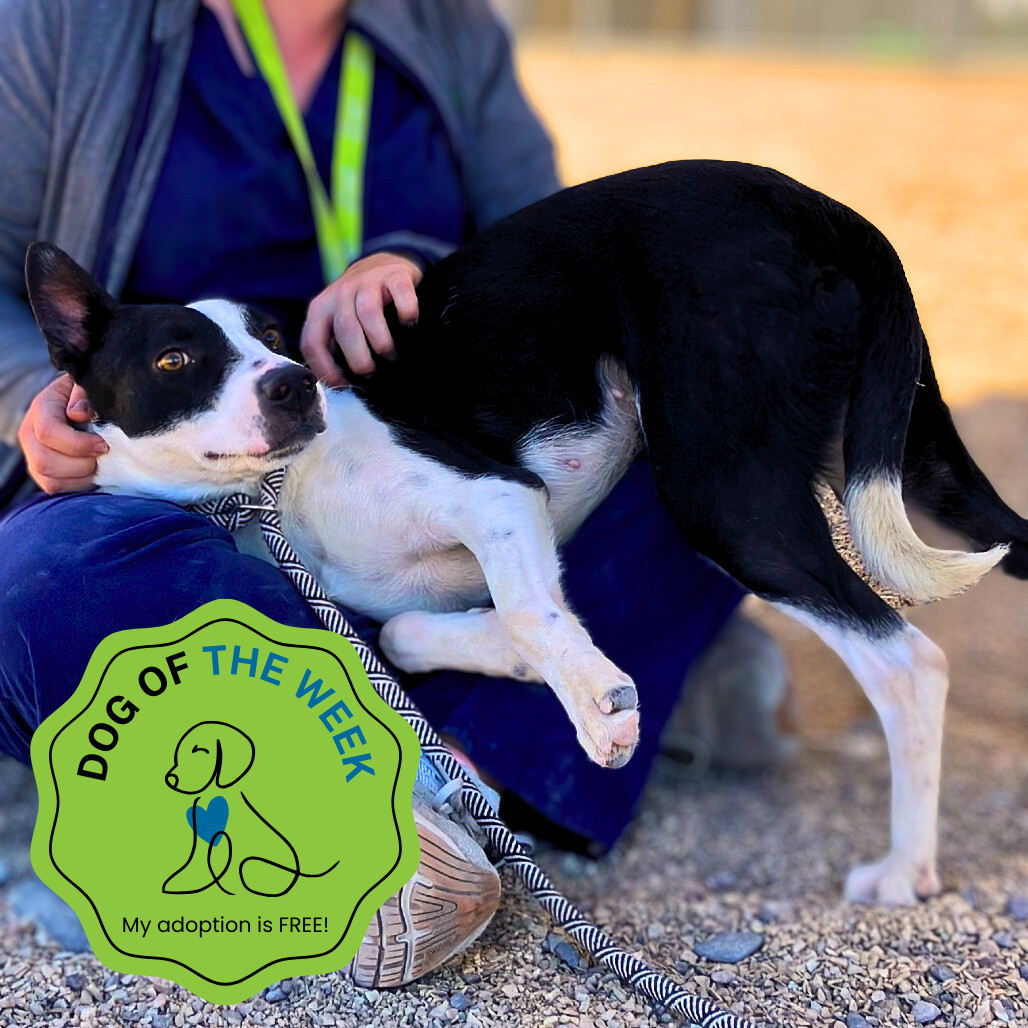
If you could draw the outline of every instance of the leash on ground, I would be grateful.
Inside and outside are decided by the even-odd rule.
[[[555,887],[503,821],[495,813],[474,782],[368,644],[363,641],[305,567],[282,533],[278,500],[285,469],[275,469],[262,480],[258,504],[247,495],[232,495],[198,504],[190,508],[231,532],[244,527],[257,513],[262,534],[272,556],[328,630],[343,636],[355,649],[376,692],[412,726],[425,752],[447,780],[460,780],[462,800],[502,860],[550,915],[555,924],[572,938],[590,957],[610,970],[644,997],[701,1028],[755,1028],[754,1024],[707,999],[694,996],[622,948],[601,929],[587,920]]]

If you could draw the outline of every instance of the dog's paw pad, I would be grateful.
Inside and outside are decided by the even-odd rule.
[[[626,710],[635,710],[638,705],[638,693],[636,688],[633,684],[629,683],[616,686],[611,689],[602,697],[598,703],[600,710],[605,714],[615,713]]]

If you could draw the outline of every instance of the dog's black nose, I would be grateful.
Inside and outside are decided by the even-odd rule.
[[[168,772],[165,778],[166,783],[171,789],[176,790],[178,785],[178,777],[172,772]]]
[[[258,390],[266,403],[275,408],[300,413],[309,409],[317,397],[316,379],[310,371],[302,367],[290,365],[273,369],[265,374],[258,382]]]

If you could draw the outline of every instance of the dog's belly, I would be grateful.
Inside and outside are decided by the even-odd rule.
[[[600,387],[602,405],[596,422],[592,425],[552,431],[543,426],[520,446],[519,457],[522,465],[540,476],[549,490],[548,510],[557,540],[563,542],[570,538],[589,514],[598,506],[625,472],[642,447],[635,393],[623,366],[613,359],[605,358],[597,364],[597,381]]]

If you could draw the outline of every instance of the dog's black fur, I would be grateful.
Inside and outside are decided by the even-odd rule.
[[[882,233],[849,208],[773,170],[715,161],[686,161],[632,171],[571,188],[507,218],[428,271],[419,289],[420,319],[413,328],[391,322],[399,359],[383,362],[359,387],[376,413],[390,421],[411,445],[470,474],[505,474],[526,482],[535,477],[518,465],[517,445],[534,427],[587,425],[600,414],[596,361],[606,353],[624,362],[637,393],[657,487],[692,544],[761,596],[795,602],[888,630],[899,619],[837,556],[810,485],[821,472],[842,424],[846,478],[902,472],[907,495],[982,547],[1011,543],[1002,566],[1013,575],[1028,578],[1028,524],[1001,501],[963,446],[942,400],[902,263]]]

